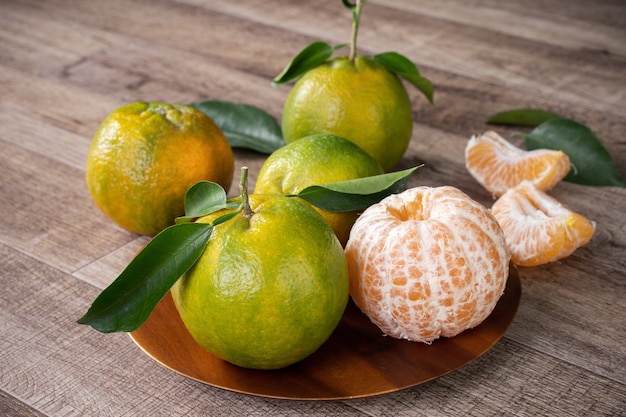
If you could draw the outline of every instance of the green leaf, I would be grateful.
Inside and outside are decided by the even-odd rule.
[[[198,217],[206,215],[221,209],[225,207],[227,200],[227,196],[225,190],[218,184],[208,181],[200,181],[189,188],[185,195],[184,204],[185,212],[186,216],[191,216]]]
[[[404,56],[396,52],[386,52],[373,56],[374,59],[388,70],[407,80],[426,96],[430,103],[433,103],[434,97],[434,88],[430,80],[422,76],[414,63]]]
[[[420,166],[405,170],[357,179],[310,186],[300,191],[297,196],[305,200],[315,206],[324,210],[337,212],[362,210],[390,195],[404,190],[410,177]]]
[[[245,148],[262,153],[268,154],[285,145],[280,126],[274,117],[261,109],[250,105],[223,101],[211,100],[189,104],[208,115],[224,133],[232,148]]]
[[[573,120],[562,118],[555,118],[542,123],[525,136],[526,147],[530,150],[544,148],[561,150],[569,156],[573,168],[564,180],[584,185],[607,186],[616,186],[625,187],[626,183],[621,179],[614,163],[609,153],[596,136],[587,126]]]
[[[283,69],[281,73],[274,78],[272,82],[272,86],[278,86],[289,82],[295,80],[311,69],[321,64],[330,58],[335,51],[345,46],[347,44],[341,44],[334,47],[325,42],[317,41],[307,46]]]
[[[343,5],[347,8],[347,9],[352,10],[356,7],[356,3],[354,4],[350,3],[350,1],[348,0],[342,0]]]
[[[178,224],[192,221],[195,219],[215,212],[227,208],[237,208],[241,204],[237,202],[228,202],[225,190],[218,184],[208,181],[199,181],[187,190],[185,197],[184,203],[185,211],[185,216],[178,217],[175,222]]]
[[[561,118],[562,116],[552,112],[544,110],[531,108],[522,108],[501,112],[490,116],[485,122],[489,124],[504,125],[526,126],[535,127],[551,119],[557,118]]]
[[[186,223],[168,227],[154,237],[126,268],[95,300],[84,316],[78,320],[78,324],[87,324],[101,332],[127,332],[134,331],[142,325],[158,303],[172,286],[197,260],[203,252],[209,240],[213,228],[211,224],[195,223]]]

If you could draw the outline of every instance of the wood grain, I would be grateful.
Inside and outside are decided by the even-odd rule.
[[[16,398],[8,394],[3,391],[0,391],[0,414],[5,416],[20,417],[24,417],[28,416],[33,417],[40,416],[44,416],[44,414],[40,413],[16,399]]]
[[[612,1],[597,2],[592,9],[581,2],[572,2],[547,6],[538,1],[530,1],[523,3],[508,2],[504,4],[491,0],[462,1],[446,0],[434,3],[423,0],[391,0],[379,3],[402,11],[406,10],[464,25],[485,28],[491,31],[547,44],[574,49],[596,50],[622,56],[626,55],[626,45],[620,39],[624,32],[623,24],[626,18],[618,2]]]
[[[421,386],[374,398],[345,401],[303,402],[259,398],[225,391],[192,381],[158,365],[123,334],[103,335],[75,323],[102,288],[112,281],[147,239],[119,229],[95,209],[84,184],[84,160],[93,132],[108,113],[128,101],[159,100],[187,103],[209,98],[256,104],[278,119],[290,86],[272,87],[269,82],[304,45],[318,39],[337,44],[350,38],[350,13],[336,0],[312,2],[233,0],[110,0],[104,3],[70,0],[16,0],[0,3],[0,286],[0,415],[109,416],[300,415],[525,416],[623,416],[626,402],[626,279],[626,189],[560,183],[551,194],[597,223],[597,231],[590,243],[559,263],[518,270],[523,289],[518,314],[503,339],[484,355],[463,368]],[[581,1],[411,0],[369,0],[364,10],[358,44],[363,54],[395,50],[409,57],[435,85],[435,105],[430,105],[416,89],[409,87],[415,122],[412,142],[398,169],[425,163],[408,185],[454,185],[489,207],[494,199],[466,173],[463,149],[470,135],[492,128],[507,136],[520,129],[486,126],[484,119],[497,111],[520,107],[543,107],[588,124],[610,151],[622,177],[626,179],[626,4],[618,0]],[[265,156],[236,149],[236,173],[244,163],[251,168],[251,186]]]
[[[104,255],[112,249],[133,239],[133,236],[115,227],[97,211],[88,194],[84,182],[84,173],[50,159],[46,158],[0,140],[0,173],[3,183],[0,210],[0,242],[23,251],[64,271],[71,272]]]

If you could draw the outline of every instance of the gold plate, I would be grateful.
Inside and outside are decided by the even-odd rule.
[[[400,340],[382,335],[380,330],[350,301],[337,329],[319,350],[304,360],[281,370],[265,371],[246,369],[228,363],[210,354],[194,341],[182,322],[169,293],[157,306],[143,326],[129,335],[142,350],[160,364],[185,376],[209,385],[241,393],[273,398],[301,400],[332,400],[370,397],[393,392],[427,382],[453,371],[484,354],[503,336],[516,314],[521,296],[520,280],[516,270],[511,268],[505,291],[491,315],[477,327],[450,338],[440,338],[430,345]]]

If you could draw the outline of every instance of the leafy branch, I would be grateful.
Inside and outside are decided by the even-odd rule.
[[[357,37],[361,12],[366,0],[356,0],[355,4],[347,0],[342,0],[343,5],[352,11],[352,18],[353,22],[351,40],[348,44],[341,44],[333,46],[327,43],[320,41],[313,42],[298,53],[272,81],[272,86],[279,86],[296,80],[310,70],[326,62],[333,56],[334,52],[350,44],[350,53],[348,59],[354,61],[357,54]],[[372,56],[374,60],[383,66],[390,72],[406,80],[417,88],[432,104],[434,100],[434,88],[432,82],[421,75],[416,65],[404,56],[396,52],[386,52]]]
[[[76,322],[88,325],[103,333],[134,331],[142,325],[156,306],[178,279],[194,265],[208,245],[213,229],[219,225],[239,215],[254,215],[246,208],[247,186],[247,168],[243,167],[240,186],[241,196],[229,202],[223,188],[217,184],[203,180],[190,187],[185,196],[185,215],[176,219],[176,224],[165,229],[154,237],[111,284],[100,293],[86,313]],[[311,186],[298,193],[287,197],[303,199],[313,205],[329,211],[361,210],[389,195],[403,190],[411,176],[419,167],[407,170],[347,181]],[[198,218],[215,213],[215,218],[211,223],[195,222]]]

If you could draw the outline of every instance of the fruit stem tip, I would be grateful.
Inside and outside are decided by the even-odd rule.
[[[253,212],[251,208],[249,203],[248,186],[247,178],[248,174],[248,167],[243,166],[241,170],[240,191],[243,203],[243,216],[249,219],[252,216]]]
[[[356,57],[357,53],[357,37],[358,31],[361,12],[363,6],[366,0],[356,0],[356,4],[352,5],[352,15],[353,19],[351,39],[350,46],[350,51],[349,60],[354,61]]]

